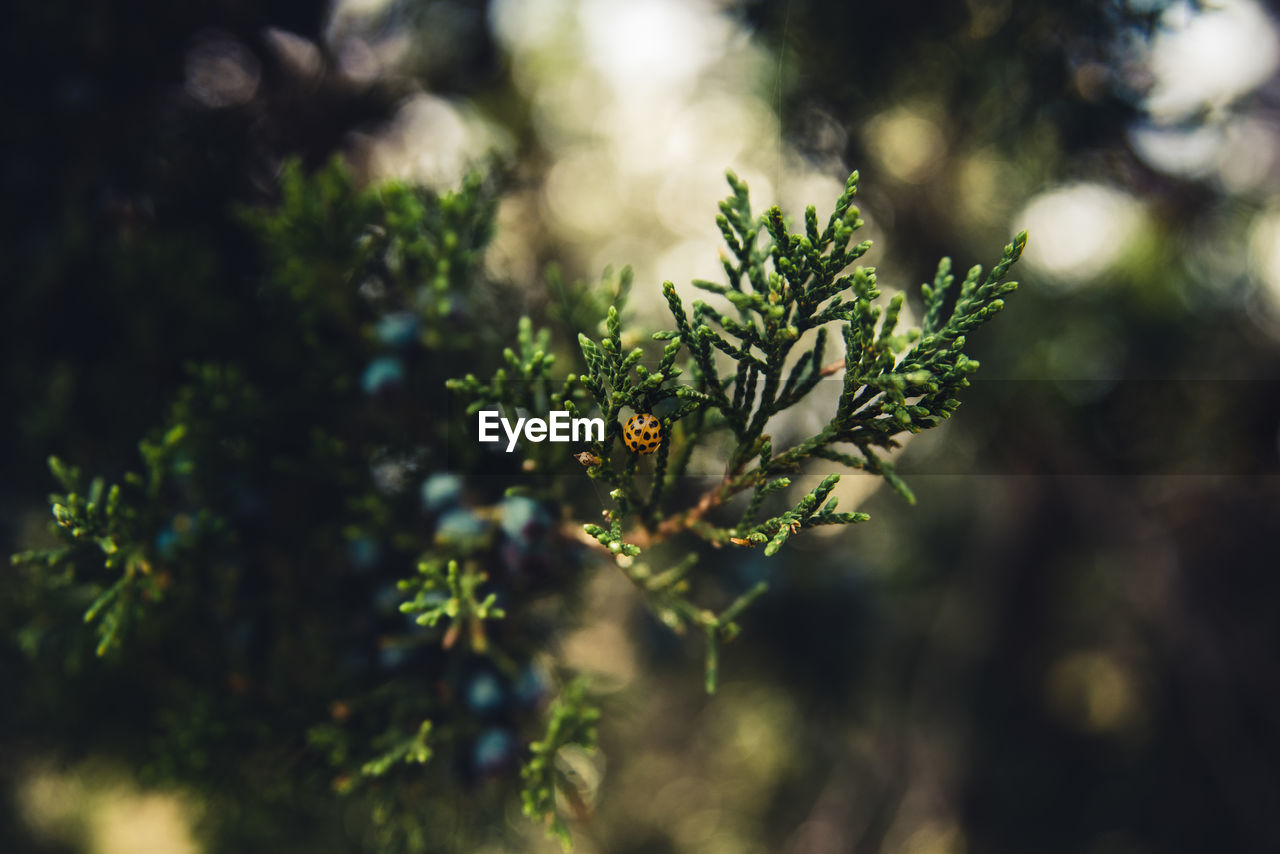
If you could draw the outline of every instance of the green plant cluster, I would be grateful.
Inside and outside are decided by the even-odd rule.
[[[853,202],[859,182],[854,171],[821,230],[814,206],[805,209],[803,232],[791,234],[781,209],[772,206],[759,217],[752,214],[747,185],[729,172],[732,195],[721,203],[717,223],[729,250],[723,261],[726,284],[695,279],[694,286],[720,298],[727,308],[696,300],[687,308],[671,281],[662,286],[675,328],[652,333],[652,340],[665,342],[651,369],[643,347],[624,348],[622,318],[631,277],[625,270],[605,318],[603,338],[578,335],[585,371],[555,380],[546,331],[535,337],[528,319],[522,320],[520,349],[504,353],[510,365],[485,383],[470,374],[449,386],[469,400],[468,414],[489,406],[515,411],[597,411],[605,422],[605,437],[579,456],[589,476],[611,486],[605,524],[587,523],[584,532],[617,560],[665,623],[680,631],[688,622],[702,626],[707,636],[707,687],[715,691],[718,641],[737,631],[732,619],[765,588],[757,584],[717,616],[689,601],[686,576],[695,558],[680,558],[673,570],[657,572],[633,563],[644,548],[686,531],[715,546],[760,547],[771,556],[801,529],[867,521],[865,512],[840,512],[830,495],[840,477],[836,474],[762,519],[762,512],[791,488],[791,476],[812,460],[822,460],[880,475],[910,503],[915,499],[883,452],[900,447],[900,436],[937,426],[960,406],[959,395],[980,365],[964,353],[966,335],[998,313],[1017,284],[1004,278],[1025,247],[1026,233],[1018,234],[989,273],[975,265],[954,294],[949,259],[941,259],[934,282],[923,286],[924,317],[921,329],[899,330],[898,323],[906,296],[899,292],[881,307],[875,268],[855,265],[872,244],[851,242],[863,222]],[[781,449],[765,431],[771,419],[803,402],[822,379],[842,374],[842,391],[827,424],[819,432]],[[731,434],[723,479],[702,493],[687,488],[689,463],[696,448],[722,433]],[[621,441],[626,411],[658,415],[662,438],[650,468]],[[748,496],[734,523],[713,521],[718,509],[745,492]],[[842,357],[826,362],[831,328],[843,344]],[[526,449],[543,467],[546,445]]]
[[[80,470],[50,456],[49,470],[66,492],[49,495],[54,524],[63,544],[13,555],[12,563],[41,566],[46,584],[57,589],[77,582],[77,567],[83,567],[87,576],[96,579],[95,594],[83,613],[83,622],[94,625],[97,637],[95,655],[102,656],[119,646],[130,622],[150,603],[160,603],[173,579],[170,565],[182,559],[184,552],[202,548],[224,531],[224,524],[207,509],[166,517],[160,499],[170,474],[189,474],[191,463],[176,454],[187,430],[180,424],[169,429],[158,442],[142,441],[139,446],[145,472],[127,472],[121,483],[108,486],[102,477],[95,477],[86,485]],[[26,634],[28,646],[35,636]]]
[[[727,595],[719,608],[700,604],[697,543],[774,553],[801,529],[866,521],[866,514],[836,511],[833,473],[799,497],[787,498],[794,473],[815,458],[876,472],[906,492],[880,451],[950,415],[976,364],[963,354],[964,335],[998,311],[1013,284],[1001,281],[1023,246],[1021,234],[986,278],[975,267],[952,300],[946,261],[925,293],[924,329],[898,332],[901,295],[878,308],[874,269],[852,266],[869,244],[850,244],[859,225],[853,175],[823,231],[809,207],[803,234],[790,234],[777,207],[753,218],[745,185],[733,177],[718,221],[728,243],[727,284],[694,282],[728,306],[686,305],[669,282],[663,290],[675,327],[657,332],[651,360],[623,328],[632,275],[626,269],[581,292],[553,332],[521,317],[509,348],[483,301],[497,298],[479,263],[493,230],[496,186],[474,175],[457,192],[438,194],[399,184],[362,190],[336,165],[309,176],[292,164],[282,172],[279,204],[240,215],[261,245],[265,272],[256,302],[243,308],[257,325],[219,360],[192,366],[153,439],[141,444],[144,470],[111,487],[53,459],[50,466],[65,491],[50,497],[56,545],[13,556],[27,583],[32,617],[20,634],[32,663],[74,659],[82,645],[45,606],[94,624],[91,646],[115,680],[147,680],[125,721],[152,735],[121,750],[156,778],[197,787],[211,799],[209,835],[223,848],[312,838],[331,815],[327,799],[343,796],[364,824],[332,830],[371,851],[432,851],[454,844],[437,831],[443,814],[476,842],[498,833],[504,801],[520,790],[525,812],[568,846],[565,803],[577,814],[589,809],[570,759],[595,751],[600,702],[589,682],[555,664],[556,641],[575,621],[594,554],[618,565],[666,626],[705,636],[707,691],[716,690],[720,645],[738,635],[742,613],[767,589],[764,581]],[[533,444],[515,455],[485,456],[445,413],[446,353],[492,362],[503,361],[486,382],[471,375],[446,383],[474,411],[600,413],[605,436],[570,459],[561,445]],[[774,448],[769,419],[802,402],[822,378],[843,373],[843,393],[825,428],[789,447]],[[729,438],[724,478],[701,492],[688,472],[695,447]],[[655,414],[662,440],[652,457],[636,455],[620,439],[627,412]],[[585,483],[609,487],[602,523],[580,523]],[[844,341],[843,359],[823,361],[832,325]],[[274,807],[310,803],[292,826]],[[602,328],[578,328],[588,307],[601,309]],[[579,343],[579,353],[556,349],[557,333]],[[555,366],[573,360],[580,369],[560,375]],[[257,816],[218,824],[218,815]]]
[[[550,707],[545,737],[529,744],[530,758],[520,771],[525,785],[522,793],[523,813],[530,818],[544,821],[550,833],[568,850],[573,846],[569,828],[556,806],[556,794],[561,793],[582,811],[583,804],[571,768],[559,761],[562,749],[570,747],[594,751],[597,744],[597,723],[601,713],[591,699],[587,681],[581,677],[570,683]]]
[[[452,646],[463,625],[468,626],[473,650],[483,652],[488,648],[483,626],[486,619],[502,619],[506,613],[495,605],[498,593],[491,591],[481,599],[477,590],[488,580],[488,575],[469,564],[465,570],[460,570],[457,560],[448,560],[446,569],[442,569],[440,559],[427,559],[419,563],[418,576],[400,581],[397,586],[400,591],[414,594],[399,605],[400,612],[415,615],[415,623],[433,628],[443,619],[450,623],[443,642],[446,647]]]
[[[50,466],[63,491],[50,497],[52,545],[12,556],[25,601],[19,639],[35,674],[67,674],[58,691],[83,691],[88,705],[129,708],[95,734],[148,782],[177,782],[209,798],[205,832],[215,848],[293,847],[324,838],[338,850],[419,851],[449,848],[455,835],[493,836],[506,799],[515,795],[527,746],[544,733],[547,706],[567,683],[545,653],[551,635],[535,605],[550,592],[571,597],[582,573],[581,544],[558,537],[551,504],[520,496],[508,497],[449,465],[474,455],[449,428],[442,404],[444,353],[475,352],[494,345],[504,331],[480,321],[496,288],[479,269],[496,210],[496,183],[477,174],[447,194],[396,184],[360,189],[337,163],[310,175],[287,163],[277,205],[239,212],[261,249],[264,270],[256,301],[242,307],[247,330],[228,344],[224,360],[191,365],[153,438],[141,444],[144,467],[113,486],[52,458]],[[438,818],[455,814],[451,831],[440,831]],[[336,795],[349,801],[341,811],[325,804]],[[97,667],[67,668],[97,654]],[[92,633],[76,631],[71,621],[92,623]],[[55,696],[32,685],[29,697]]]

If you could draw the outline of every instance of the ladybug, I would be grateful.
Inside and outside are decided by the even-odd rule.
[[[651,414],[645,413],[637,413],[628,420],[623,432],[624,441],[630,450],[641,455],[649,455],[657,450],[661,441],[661,425],[657,418]]]

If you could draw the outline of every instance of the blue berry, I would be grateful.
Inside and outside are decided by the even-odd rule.
[[[539,704],[549,693],[548,679],[542,669],[530,663],[521,672],[514,685],[514,693],[517,700],[523,707],[533,707]]]
[[[369,537],[358,537],[347,542],[346,550],[349,561],[356,570],[363,572],[368,570],[376,563],[380,556],[381,550],[380,544],[375,540]]]
[[[442,514],[437,522],[435,536],[437,540],[443,543],[461,543],[481,537],[487,532],[486,522],[467,508],[458,507],[449,510]]]
[[[361,385],[366,394],[375,395],[400,384],[404,378],[404,367],[399,357],[385,356],[373,360],[366,368],[362,376]]]
[[[508,496],[501,502],[500,524],[503,531],[523,552],[527,553],[543,540],[550,527],[551,516],[542,504],[525,496]]]
[[[462,480],[456,475],[448,473],[438,473],[430,475],[421,485],[421,497],[423,505],[428,512],[436,512],[442,509],[456,505],[461,499],[463,488]]]
[[[500,727],[491,727],[481,732],[475,742],[473,749],[473,759],[477,771],[484,775],[495,774],[511,763],[514,758],[515,740],[509,731]]]
[[[411,312],[403,311],[396,311],[384,315],[377,321],[375,333],[380,342],[388,346],[398,348],[408,346],[416,340],[419,329],[419,319],[417,315]]]
[[[469,709],[478,714],[488,714],[500,709],[505,699],[505,690],[499,678],[489,671],[480,671],[471,677],[465,688],[465,700]]]
[[[170,559],[174,557],[180,544],[180,536],[172,525],[162,530],[155,536],[154,543],[155,552],[161,559]]]

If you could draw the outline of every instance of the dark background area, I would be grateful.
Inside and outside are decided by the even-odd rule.
[[[882,178],[867,205],[890,198],[888,266],[905,282],[930,279],[938,256],[989,263],[1010,233],[1007,222],[977,223],[957,203],[965,154],[981,150],[1016,177],[1002,203],[1011,211],[1063,181],[1090,180],[1124,189],[1149,211],[1142,244],[1086,287],[1064,288],[1024,262],[1006,314],[974,337],[974,354],[985,366],[953,424],[908,448],[899,468],[920,497],[914,509],[883,489],[864,502],[872,523],[783,553],[764,568],[738,554],[706,555],[710,576],[726,586],[767,571],[772,586],[725,655],[726,692],[711,700],[698,693],[698,649],[672,641],[636,604],[628,622],[644,672],[602,738],[611,766],[596,816],[581,832],[587,850],[646,852],[709,850],[717,835],[666,829],[640,805],[654,780],[724,787],[735,774],[756,774],[753,800],[723,793],[701,812],[670,816],[670,828],[712,822],[725,839],[753,838],[761,851],[1072,852],[1267,851],[1280,849],[1280,694],[1275,521],[1280,518],[1280,337],[1259,303],[1262,273],[1239,260],[1251,224],[1280,197],[1277,160],[1257,185],[1239,192],[1208,176],[1164,172],[1135,151],[1131,129],[1146,122],[1140,52],[1164,11],[1117,3],[856,4],[794,1],[729,4],[725,13],[782,58],[781,95],[783,137],[814,165],[876,164],[870,117],[926,97],[949,144],[945,160],[920,183]],[[482,3],[391,3],[383,23],[417,45],[397,72],[357,81],[345,72],[321,3],[74,4],[21,2],[4,14],[3,275],[0,309],[0,552],[26,548],[43,534],[49,453],[114,477],[133,464],[136,441],[159,422],[192,360],[252,357],[271,325],[256,305],[265,263],[235,207],[273,202],[281,160],[293,154],[312,170],[388,123],[407,93],[423,90],[481,104],[507,130],[522,189],[539,187],[548,155]],[[67,676],[66,715],[42,721],[16,634],[28,615],[11,579],[0,584],[0,677],[11,689],[0,713],[0,837],[32,850],[61,850],[25,829],[19,808],[24,762],[51,754],[70,764],[97,752],[95,719],[75,702],[98,675]],[[206,45],[235,44],[261,75],[246,97],[216,108],[192,96],[191,55]],[[1228,105],[1185,120],[1210,127],[1246,113],[1280,136],[1280,84],[1274,78]],[[753,714],[783,759],[766,762],[728,738]],[[304,67],[275,48],[267,27],[309,39]],[[1103,343],[1117,354],[1098,372],[1089,359]],[[513,282],[537,308],[544,284]],[[683,757],[654,772],[651,756]]]

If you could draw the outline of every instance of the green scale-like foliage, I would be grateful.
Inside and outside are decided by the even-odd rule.
[[[623,348],[623,312],[631,275],[625,273],[599,339],[578,335],[585,371],[555,381],[545,333],[535,339],[527,319],[521,329],[522,351],[506,353],[511,367],[484,384],[471,375],[450,385],[471,399],[469,413],[485,407],[584,412],[583,389],[605,422],[605,437],[582,456],[589,476],[612,486],[605,524],[586,524],[586,533],[617,559],[665,623],[679,630],[689,623],[703,628],[708,639],[707,686],[714,691],[718,641],[737,631],[732,619],[765,588],[757,584],[719,616],[692,604],[687,597],[690,560],[658,574],[634,562],[646,546],[687,531],[716,546],[761,547],[771,556],[801,529],[867,521],[867,513],[839,512],[831,493],[840,477],[834,474],[775,514],[760,518],[771,496],[783,496],[801,465],[817,459],[880,475],[909,502],[915,499],[883,453],[900,446],[899,436],[936,426],[952,414],[979,363],[964,354],[965,335],[998,313],[1017,284],[1003,279],[1024,248],[1026,233],[1019,233],[987,275],[976,265],[966,275],[952,304],[950,259],[940,261],[934,283],[923,285],[924,317],[921,329],[898,330],[904,298],[900,292],[881,306],[875,269],[855,264],[872,246],[852,239],[863,223],[853,202],[859,178],[851,174],[825,227],[820,230],[814,206],[806,208],[803,233],[791,233],[779,207],[754,217],[745,183],[729,173],[732,195],[721,203],[717,223],[729,250],[723,261],[726,283],[695,280],[693,286],[717,296],[722,307],[698,299],[688,308],[671,281],[662,288],[676,328],[653,333],[652,339],[665,342],[655,371],[646,367],[643,347]],[[825,377],[844,375],[839,399],[824,428],[786,448],[775,448],[766,428],[773,417],[801,403]],[[689,505],[680,489],[695,448],[725,430],[732,436],[723,479]],[[621,440],[624,410],[659,413],[663,430],[646,488],[640,475],[643,457],[628,452]],[[750,495],[736,524],[713,523],[714,511],[742,492]],[[843,345],[843,359],[825,361],[833,329]],[[546,445],[529,451],[545,457]]]
[[[260,847],[330,832],[330,798],[347,798],[359,846],[381,852],[449,849],[432,816],[468,816],[480,841],[518,789],[526,812],[568,846],[570,830],[558,803],[586,809],[568,758],[595,751],[600,704],[587,680],[554,662],[558,639],[575,621],[592,551],[615,562],[666,626],[705,636],[707,691],[716,690],[720,645],[738,635],[742,613],[767,589],[764,581],[729,596],[718,610],[696,603],[698,555],[689,547],[667,560],[659,543],[777,550],[804,528],[863,522],[863,513],[836,511],[833,473],[803,495],[786,499],[793,474],[813,459],[878,473],[910,497],[881,452],[950,415],[977,364],[964,355],[965,335],[999,310],[1014,284],[1001,281],[1026,240],[1020,234],[988,276],[972,269],[952,299],[948,264],[924,290],[923,329],[899,332],[900,295],[879,307],[874,269],[853,266],[870,245],[856,243],[855,174],[822,232],[810,207],[802,234],[790,234],[778,208],[753,217],[745,186],[734,177],[717,221],[729,247],[725,283],[694,282],[716,299],[687,306],[670,282],[662,287],[675,327],[651,334],[660,344],[650,359],[624,326],[630,270],[566,297],[558,328],[568,342],[578,333],[580,370],[562,375],[555,368],[578,355],[523,317],[508,348],[494,324],[477,322],[486,292],[479,263],[494,226],[495,188],[474,175],[457,192],[438,194],[397,184],[360,190],[338,166],[307,177],[293,164],[282,175],[280,204],[241,215],[261,242],[266,268],[253,311],[265,333],[229,343],[224,360],[197,365],[141,451],[143,468],[110,486],[52,458],[50,466],[63,491],[50,496],[56,545],[14,556],[30,618],[17,632],[34,672],[67,673],[65,690],[77,690],[82,648],[96,652],[104,672],[146,687],[127,718],[139,738],[119,751],[159,780],[191,785],[210,797],[210,836],[222,847]],[[562,444],[532,443],[517,458],[484,454],[445,416],[443,370],[461,354],[481,362],[501,351],[502,366],[485,382],[471,375],[447,383],[472,412],[496,407],[509,416],[555,412],[603,417],[605,436],[572,455]],[[769,419],[803,401],[824,378],[844,374],[841,398],[820,432],[775,449]],[[651,458],[629,452],[621,430],[629,411],[656,415],[662,439]],[[688,473],[694,449],[728,438],[723,477],[709,488]],[[572,521],[586,482],[605,485],[611,502],[598,524]],[[843,359],[826,361],[833,328],[844,345]],[[77,635],[59,621],[70,613],[91,627]]]

